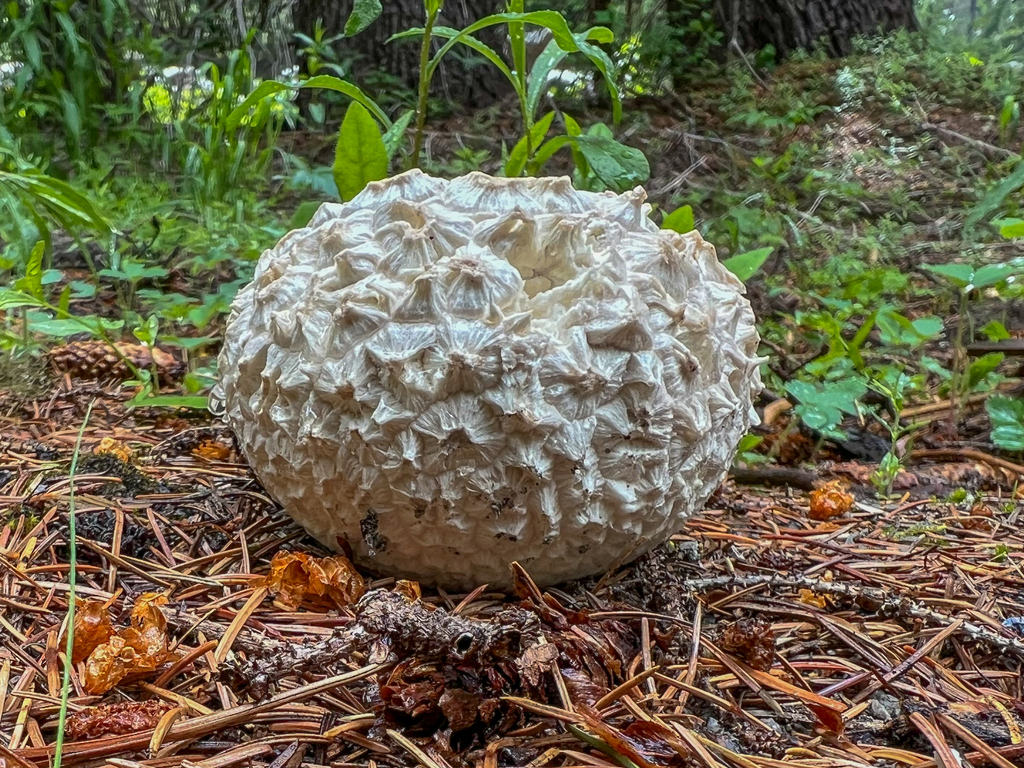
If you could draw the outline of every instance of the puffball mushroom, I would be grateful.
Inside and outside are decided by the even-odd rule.
[[[346,549],[367,569],[455,589],[510,584],[510,563],[517,560],[541,586],[603,572],[665,541],[719,486],[749,425],[756,420],[751,401],[760,389],[755,322],[741,282],[723,267],[701,235],[660,230],[650,219],[643,189],[620,195],[577,191],[568,178],[493,178],[477,172],[448,181],[413,171],[368,186],[347,204],[323,204],[307,227],[291,232],[259,259],[253,281],[239,293],[231,309],[214,400],[236,433],[242,449],[265,488],[310,534],[329,547]]]

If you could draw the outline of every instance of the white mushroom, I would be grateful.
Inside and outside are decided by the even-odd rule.
[[[501,179],[475,173],[448,182],[413,171],[369,186],[348,204],[324,204],[307,227],[290,233],[260,258],[253,281],[235,299],[220,360],[221,378],[214,395],[259,479],[286,511],[327,547],[350,547],[357,562],[371,570],[453,588],[509,584],[509,564],[517,560],[542,585],[594,574],[665,541],[719,486],[754,415],[752,399],[760,388],[755,321],[741,283],[718,262],[713,248],[695,232],[684,235],[660,229],[649,219],[642,189],[622,195],[578,192],[566,178]]]

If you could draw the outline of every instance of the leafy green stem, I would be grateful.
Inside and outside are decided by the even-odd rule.
[[[416,127],[413,150],[409,168],[419,167],[423,145],[430,84],[432,77],[433,69],[430,65],[430,49],[432,38],[432,32],[443,3],[439,2],[432,2],[428,1],[425,5],[427,14],[420,51],[420,75],[418,87],[418,95],[416,115]]]

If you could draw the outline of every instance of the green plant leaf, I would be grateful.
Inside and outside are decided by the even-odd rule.
[[[992,286],[1002,282],[1011,276],[1020,273],[1024,267],[1024,264],[1015,264],[1016,259],[1007,263],[986,265],[979,268],[975,271],[972,277],[972,283],[975,288],[983,288]]]
[[[598,135],[582,135],[572,138],[573,142],[580,150],[594,174],[608,187],[619,192],[624,192],[644,182],[649,178],[650,172],[648,161],[641,151],[620,143],[614,139]]]
[[[557,41],[552,39],[534,61],[529,74],[527,100],[527,114],[535,115],[548,85],[551,72],[570,52],[559,45]],[[614,34],[608,29],[604,27],[595,27],[574,36],[578,45],[591,41],[599,43],[608,43],[614,41]]]
[[[529,73],[527,99],[527,113],[532,116],[536,114],[541,100],[547,88],[551,72],[569,53],[552,38],[534,61],[533,65]]]
[[[974,268],[966,264],[928,264],[922,265],[922,269],[943,276],[950,280],[959,287],[964,288],[971,284],[971,280],[974,273]]]
[[[298,206],[289,224],[289,228],[293,230],[306,227],[313,216],[320,207],[321,203],[317,201],[305,201]]]
[[[993,427],[991,437],[994,443],[1002,449],[1015,452],[1024,451],[1024,399],[994,395],[986,400],[986,409]]]
[[[387,154],[389,160],[393,159],[415,114],[415,110],[407,110],[387,129],[383,136],[383,140]]]
[[[798,400],[799,404],[794,410],[808,427],[826,433],[831,433],[842,421],[844,412],[854,416],[857,412],[857,402],[867,391],[867,385],[859,378],[848,377],[834,382],[828,382],[823,385],[797,380],[786,383],[786,390]]]
[[[208,398],[204,396],[167,395],[155,396],[147,396],[143,395],[127,401],[126,406],[130,408],[147,407],[187,408],[191,409],[204,410],[208,408]]]
[[[1000,229],[1000,234],[1007,239],[1011,239],[1024,237],[1024,220],[1016,219],[1009,219],[998,222]]]
[[[344,27],[344,36],[351,37],[367,28],[382,13],[382,6],[380,0],[354,0],[353,9]]]
[[[487,16],[461,30],[457,36],[451,38],[436,52],[429,65],[428,76],[432,76],[440,62],[450,49],[479,30],[499,24],[531,24],[547,28],[551,33],[555,43],[568,52],[581,52],[589,58],[602,74],[612,100],[614,118],[617,123],[621,118],[621,96],[615,80],[615,68],[609,56],[602,50],[589,42],[578,40],[569,27],[563,16],[558,11],[543,10],[524,13],[501,13]],[[591,30],[586,34],[593,35],[594,39],[606,39],[607,32]]]
[[[32,214],[37,214],[36,208],[42,208],[50,217],[64,228],[84,227],[100,234],[106,234],[112,231],[111,225],[95,204],[86,196],[67,183],[34,170],[30,170],[19,173],[0,172],[0,186],[6,185],[18,191],[18,196],[24,198]]]
[[[773,248],[765,247],[736,255],[725,260],[722,264],[731,272],[744,283],[758,271],[772,253]]]
[[[300,88],[318,88],[335,91],[348,96],[368,110],[386,129],[391,127],[392,123],[386,114],[376,102],[355,85],[338,77],[327,75],[319,75],[310,78],[300,84]]]
[[[981,329],[981,333],[990,341],[994,342],[1011,338],[1010,334],[1007,330],[1004,324],[996,320],[992,320]]]
[[[980,384],[984,383],[990,374],[994,372],[1002,362],[1004,358],[1004,353],[989,353],[977,359],[970,364],[966,372],[966,386],[969,391],[974,391]]]
[[[370,182],[382,179],[388,174],[388,155],[377,124],[366,109],[358,102],[352,102],[348,108],[340,130],[333,167],[334,177],[342,200],[348,202]]]
[[[555,114],[552,110],[534,124],[528,136],[523,136],[509,154],[504,165],[504,175],[508,177],[516,177],[521,175],[528,161],[528,151],[531,146],[536,151],[542,144],[543,140],[551,126]]]
[[[453,28],[442,26],[435,26],[431,32],[432,36],[450,40],[458,38],[458,42],[470,48],[483,56],[503,73],[517,94],[521,97],[519,81],[499,54],[492,48],[470,34],[464,34],[465,30],[460,31]],[[392,36],[389,41],[422,36],[425,30],[421,27],[402,31]]]
[[[694,229],[694,215],[691,205],[685,205],[676,209],[665,217],[662,223],[661,228],[675,231],[682,234],[688,233]]]
[[[265,99],[282,91],[289,90],[293,87],[283,82],[272,80],[266,80],[261,83],[236,107],[231,111],[225,121],[225,129],[230,132],[236,130],[244,118],[249,114],[250,110],[260,104]]]
[[[964,229],[969,230],[979,222],[987,218],[1002,206],[1007,197],[1024,185],[1024,161],[1020,161],[1011,173],[999,183],[993,187],[971,211],[965,220]]]
[[[33,248],[26,266],[26,273],[24,278],[15,285],[20,289],[24,290],[36,299],[43,300],[42,279],[42,266],[45,248],[43,241],[38,241]]]
[[[300,83],[298,88],[316,88],[334,91],[345,95],[364,106],[385,128],[391,128],[392,122],[376,102],[355,85],[338,77],[327,75],[317,75]],[[265,99],[281,91],[293,89],[294,85],[274,80],[266,80],[261,83],[235,108],[229,114],[225,121],[225,130],[234,131],[253,108],[257,106]]]
[[[575,148],[574,139],[572,136],[560,135],[550,139],[540,146],[535,155],[528,165],[529,173],[537,175],[546,163],[558,150],[567,145]]]

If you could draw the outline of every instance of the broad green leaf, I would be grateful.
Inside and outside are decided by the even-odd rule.
[[[1011,276],[1022,271],[1022,267],[1011,262],[1010,263],[986,265],[979,268],[975,271],[972,279],[972,283],[975,288],[983,288],[992,286],[1002,282]]]
[[[20,280],[17,287],[28,292],[32,297],[43,300],[42,281],[42,265],[45,247],[43,241],[38,241],[33,248],[26,266],[26,273],[22,283]]]
[[[688,233],[694,229],[694,215],[691,205],[685,205],[676,209],[666,216],[662,223],[661,228],[675,231],[682,234]]]
[[[1008,219],[997,223],[1000,227],[1000,234],[1005,238],[1010,239],[1024,237],[1024,220],[1016,219]]]
[[[388,156],[377,125],[367,110],[358,102],[352,102],[348,108],[340,130],[333,167],[335,180],[342,200],[348,202],[370,182],[382,179],[388,174]]]
[[[32,68],[37,71],[41,70],[42,64],[41,59],[42,55],[37,36],[33,30],[29,29],[23,32],[21,36],[21,42],[27,57]]]
[[[741,440],[737,448],[737,452],[741,453],[749,451],[755,448],[763,442],[764,438],[761,436],[751,433],[747,433]]]
[[[387,154],[389,160],[393,159],[415,114],[415,110],[407,110],[387,129],[383,136],[383,140]]]
[[[974,268],[966,264],[924,264],[922,269],[947,278],[959,287],[964,288],[970,285],[974,272]]]
[[[367,28],[382,12],[382,6],[380,0],[354,0],[353,9],[344,27],[344,36],[351,37]]]
[[[996,320],[992,320],[981,329],[981,333],[990,341],[994,342],[1011,338],[1010,334],[1007,330],[1004,324]]]
[[[1001,396],[992,396],[987,399],[986,408],[992,427],[991,437],[993,442],[1002,449],[1015,452],[1024,451],[1024,399]]]
[[[528,154],[531,147],[535,152],[541,145],[552,123],[555,114],[553,111],[548,113],[533,125],[529,137],[524,135],[515,146],[509,154],[504,165],[504,174],[508,177],[517,177],[522,174],[529,158]]]
[[[529,74],[527,100],[527,113],[532,116],[536,114],[541,100],[547,89],[551,71],[570,53],[560,46],[553,38],[535,60]]]
[[[647,159],[640,150],[627,146],[605,136],[593,135],[582,135],[572,138],[573,142],[580,150],[594,174],[608,187],[619,192],[624,192],[644,182],[649,178],[650,170]]]
[[[31,324],[33,332],[57,338],[61,338],[86,333],[97,335],[100,329],[107,330],[117,330],[124,326],[124,322],[120,320],[112,320],[90,316],[82,317],[71,316],[60,319],[45,319],[36,321]]]
[[[723,266],[744,282],[754,275],[766,261],[773,251],[772,247],[765,247],[759,249],[735,255],[722,262]]]
[[[842,421],[844,414],[856,415],[858,401],[867,391],[867,385],[859,378],[850,377],[822,385],[798,380],[791,381],[786,384],[786,390],[800,402],[795,411],[809,428],[824,432],[832,432]]]
[[[989,353],[975,360],[969,365],[966,373],[967,387],[968,391],[973,391],[989,377],[1003,361],[1004,357],[1003,353]]]
[[[923,269],[948,278],[963,290],[967,291],[989,287],[996,285],[1015,275],[1024,272],[1024,258],[1017,258],[1001,264],[995,264],[985,265],[976,269],[966,264],[923,265]]]
[[[321,203],[317,201],[306,201],[299,205],[290,221],[289,228],[293,230],[303,228],[307,225],[313,216],[320,207]]]
[[[575,143],[571,143],[570,145],[574,163],[579,174],[584,177],[589,176],[591,172],[585,157],[578,147]],[[562,116],[566,129],[567,136],[576,137],[582,135],[583,131],[575,119],[570,115],[563,112]]]
[[[988,217],[1002,206],[1007,197],[1024,185],[1024,161],[1020,161],[1012,172],[1002,181],[993,187],[971,211],[965,221],[963,229],[967,230]]]

